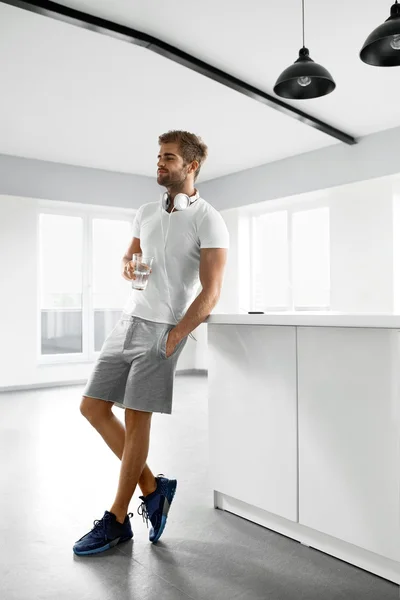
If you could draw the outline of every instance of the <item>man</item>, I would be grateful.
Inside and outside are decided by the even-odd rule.
[[[121,318],[105,342],[94,370],[86,386],[81,404],[81,411],[121,461],[118,489],[113,503],[102,519],[95,521],[93,529],[74,544],[74,552],[79,555],[97,554],[133,537],[128,509],[137,484],[142,492],[139,514],[151,522],[150,541],[156,543],[164,529],[170,505],[178,482],[160,475],[155,477],[146,463],[149,447],[151,418],[154,412],[171,414],[174,378],[178,359],[190,333],[209,316],[219,299],[229,244],[228,231],[220,213],[198,195],[194,183],[207,156],[207,146],[194,134],[182,131],[171,131],[160,136],[157,181],[169,193],[161,201],[142,205],[137,212],[133,229],[133,239],[122,260],[121,273],[130,282],[134,277],[133,253],[154,256],[151,275],[144,291],[133,290]],[[112,410],[114,404],[125,409],[125,426],[117,419]],[[203,289],[195,298],[200,282]]]

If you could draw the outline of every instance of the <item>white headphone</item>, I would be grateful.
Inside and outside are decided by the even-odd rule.
[[[174,201],[174,209],[180,211],[186,209],[200,197],[199,193],[196,189],[195,195],[190,197],[183,193],[179,193],[175,196]],[[169,193],[165,192],[161,197],[162,202],[162,206],[164,210],[168,210],[171,204],[171,199]]]
[[[173,209],[169,215],[169,220],[167,232],[164,240],[163,216],[162,209],[167,211],[171,204],[171,199],[168,192],[163,193],[161,197],[161,213],[160,218],[162,235],[164,243],[164,268],[167,280],[168,278],[165,257],[166,247],[170,224],[171,215],[174,210],[181,211],[191,206],[194,202],[201,197],[197,189],[194,195],[190,197],[184,193],[180,193],[175,196]],[[168,286],[168,295],[170,302],[170,307],[176,322],[178,323],[178,321],[172,307],[170,292]],[[189,336],[196,341],[197,341],[191,332]]]

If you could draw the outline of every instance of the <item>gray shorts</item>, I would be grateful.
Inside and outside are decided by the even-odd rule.
[[[93,397],[112,402],[121,407],[143,411],[172,414],[173,383],[178,359],[187,341],[187,337],[183,338],[170,357],[166,358],[166,344],[168,335],[173,325],[150,321],[134,316],[130,316],[123,313],[119,321],[105,341],[93,371],[84,390],[84,396]]]

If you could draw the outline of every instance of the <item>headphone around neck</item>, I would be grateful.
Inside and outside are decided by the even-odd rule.
[[[167,233],[165,239],[164,238],[163,218],[162,209],[168,210],[171,204],[171,199],[168,192],[166,192],[161,195],[162,204],[162,208],[160,206],[160,221],[162,236],[164,243],[164,251],[163,255],[164,261],[164,267],[167,280],[168,278],[165,256],[166,252],[166,247],[168,236],[172,213],[173,211],[169,214],[169,219]],[[177,194],[174,199],[174,210],[181,211],[191,206],[194,202],[200,198],[199,190],[195,190],[196,194],[190,197],[183,193]],[[174,313],[172,306],[169,286],[168,288],[169,305],[176,322],[177,324],[179,322]],[[197,341],[191,332],[189,336],[196,341]]]
[[[175,196],[174,201],[174,209],[180,211],[184,210],[193,204],[197,200],[198,200],[200,196],[197,189],[195,195],[190,197],[184,193],[180,193]],[[162,206],[164,210],[168,210],[171,204],[171,199],[168,192],[163,193],[161,198],[162,202]]]

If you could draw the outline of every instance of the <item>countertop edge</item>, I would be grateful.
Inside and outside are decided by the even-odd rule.
[[[320,327],[345,327],[368,328],[381,328],[400,329],[400,314],[340,314],[336,313],[322,314],[312,313],[302,314],[298,313],[296,314],[270,313],[268,314],[251,315],[241,314],[213,314],[208,317],[205,322],[210,325],[218,324],[225,325],[252,325],[275,326],[297,326]]]

